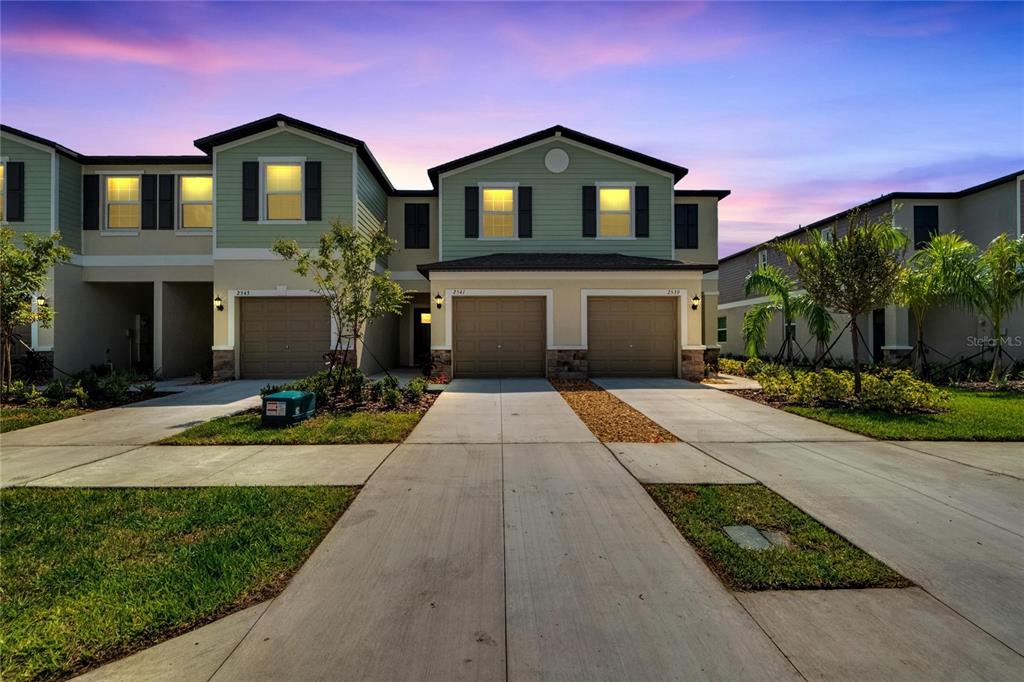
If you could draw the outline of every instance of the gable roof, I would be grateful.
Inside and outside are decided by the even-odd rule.
[[[720,201],[731,194],[731,190],[719,189],[674,189],[674,197],[716,197]]]
[[[5,124],[0,124],[0,130],[37,144],[51,148],[58,153],[83,165],[162,164],[174,164],[187,165],[208,164],[212,163],[211,157],[203,155],[134,155],[130,156],[114,155],[85,155],[52,141]]]
[[[194,140],[195,147],[208,154],[212,154],[213,148],[263,132],[284,126],[294,128],[356,149],[359,156],[367,165],[373,175],[389,195],[393,195],[396,190],[373,155],[364,141],[283,114],[279,113]]]
[[[761,248],[773,241],[789,238],[818,228],[843,218],[852,211],[865,210],[886,202],[901,199],[958,199],[993,187],[1014,180],[1017,176],[1024,175],[1024,169],[986,182],[957,191],[947,192],[914,192],[900,191],[888,193],[804,226],[800,226],[790,231],[741,250],[718,260],[721,264],[744,255]]]
[[[571,129],[561,125],[556,125],[545,129],[451,161],[428,169],[428,175],[434,188],[438,187],[438,179],[441,174],[553,137],[559,136],[671,174],[677,182],[688,173],[688,169]]]

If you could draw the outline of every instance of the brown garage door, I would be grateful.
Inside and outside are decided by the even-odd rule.
[[[241,298],[241,332],[240,336],[241,358],[241,375],[245,378],[281,378],[302,377],[323,369],[323,356],[330,348],[330,319],[327,305],[321,298],[289,297]]]
[[[596,376],[676,376],[678,299],[666,297],[595,297],[588,299],[588,347],[587,356],[590,374]]]
[[[453,335],[453,376],[462,377],[544,376],[546,339],[545,320],[545,299],[540,297],[455,297],[454,302]]]

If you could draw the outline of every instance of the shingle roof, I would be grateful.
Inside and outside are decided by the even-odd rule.
[[[717,268],[715,264],[692,264],[666,259],[631,256],[617,253],[597,254],[565,253],[496,253],[481,256],[435,262],[417,266],[420,273],[428,277],[430,272],[461,271],[648,271],[655,270],[678,271],[710,271]]]

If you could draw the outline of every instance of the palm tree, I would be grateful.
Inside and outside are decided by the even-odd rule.
[[[814,369],[820,370],[824,362],[825,352],[835,327],[834,319],[828,309],[820,305],[807,295],[801,295],[794,298],[793,306],[797,316],[803,317],[807,324],[809,332],[816,341]]]
[[[1001,374],[1001,358],[1003,352],[1002,324],[1014,309],[1024,301],[1024,236],[1014,239],[1004,233],[997,236],[980,255],[977,260],[977,272],[967,293],[971,307],[989,320],[994,337],[994,356],[989,381],[995,383]]]
[[[858,317],[894,301],[903,270],[903,253],[907,240],[903,232],[893,224],[891,211],[876,217],[852,210],[848,215],[849,231],[842,237],[830,241],[814,230],[805,240],[793,239],[775,245],[796,267],[798,277],[812,300],[824,309],[839,311],[848,316],[853,343],[854,389],[858,396],[861,390],[860,341]]]
[[[916,337],[914,352],[914,369],[924,378],[928,377],[927,347],[924,338],[925,321],[928,313],[938,307],[952,303],[968,305],[976,276],[976,246],[955,234],[941,234],[934,237],[910,259],[908,266],[904,271],[898,294],[898,302],[909,309],[914,318]]]
[[[787,367],[793,367],[793,323],[797,317],[804,317],[820,349],[829,341],[834,323],[830,314],[807,297],[796,293],[797,282],[776,266],[766,264],[759,266],[746,277],[745,290],[747,296],[757,295],[769,297],[767,302],[754,305],[744,314],[743,329],[747,354],[755,358],[767,342],[767,328],[776,313],[781,313],[784,321],[784,340],[777,357],[785,357]]]

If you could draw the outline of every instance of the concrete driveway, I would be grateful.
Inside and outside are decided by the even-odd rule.
[[[4,485],[24,483],[89,463],[122,454],[182,431],[195,424],[217,417],[241,411],[260,404],[259,391],[266,382],[257,380],[244,380],[213,384],[182,386],[180,392],[163,397],[18,430],[0,435],[0,482]]]

